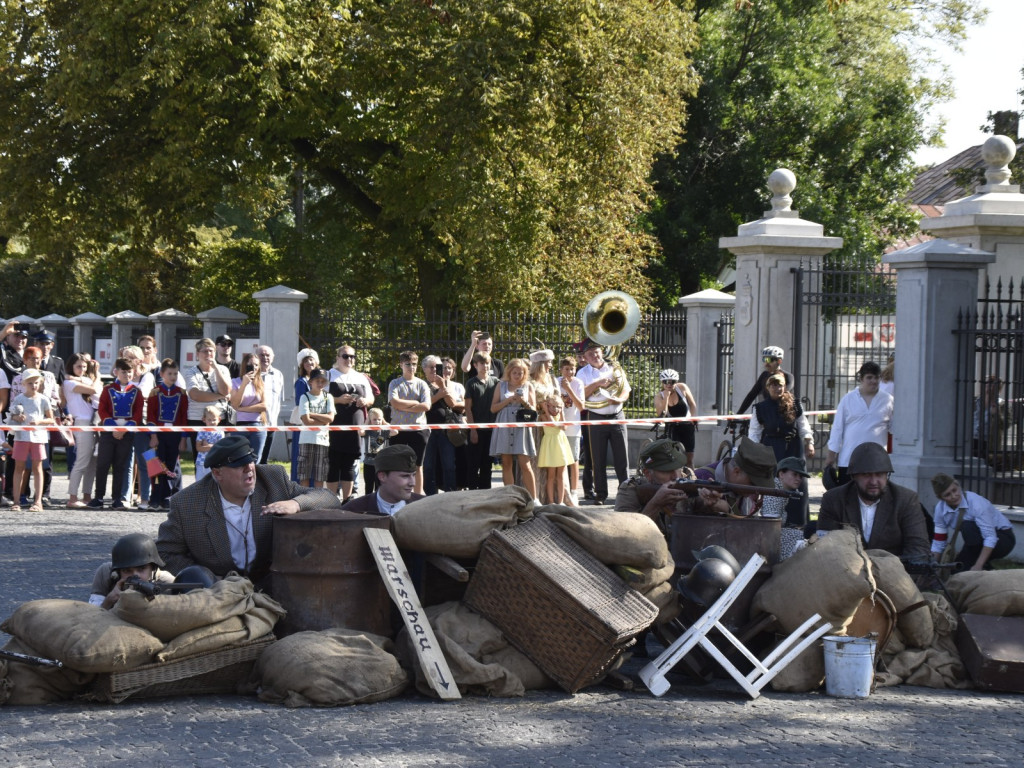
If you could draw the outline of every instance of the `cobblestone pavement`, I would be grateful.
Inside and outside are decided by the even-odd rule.
[[[864,700],[833,699],[822,694],[790,695],[767,691],[754,702],[727,680],[701,687],[677,683],[666,697],[657,700],[641,686],[631,693],[598,686],[571,697],[558,691],[532,692],[522,699],[469,698],[445,704],[412,695],[378,704],[327,710],[292,710],[238,696],[187,697],[106,705],[72,703],[43,707],[0,708],[0,766],[74,766],[128,763],[143,766],[510,766],[836,766],[859,765],[918,766],[969,764],[1004,766],[1024,764],[1024,696],[903,687],[879,690]],[[7,617],[22,601],[48,597],[85,599],[95,565],[108,557],[112,542],[124,533],[136,530],[154,534],[163,515],[134,512],[48,510],[41,514],[0,510],[0,617]],[[641,663],[632,661],[625,670],[636,672]]]

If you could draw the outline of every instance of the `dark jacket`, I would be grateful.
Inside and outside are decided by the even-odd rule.
[[[349,499],[343,506],[343,510],[374,515],[381,515],[377,502],[377,492]],[[413,493],[408,503],[424,498],[425,496]]]
[[[916,493],[907,488],[889,482],[878,503],[870,538],[864,542],[867,549],[882,549],[896,555],[927,556],[930,546],[924,512]],[[852,481],[828,491],[823,496],[817,526],[819,531],[837,530],[847,525],[861,530],[860,507],[856,483]]]

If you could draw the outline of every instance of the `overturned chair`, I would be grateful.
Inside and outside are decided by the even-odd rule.
[[[823,622],[804,637],[804,633],[823,620],[819,614],[815,614],[781,642],[761,661],[720,621],[766,560],[755,553],[718,600],[681,636],[656,659],[647,664],[640,672],[640,678],[655,696],[663,696],[671,686],[665,676],[698,645],[715,659],[752,698],[757,698],[762,688],[803,651],[831,631],[831,624]],[[727,641],[753,665],[753,670],[744,675],[709,636],[713,632],[720,636],[717,642]]]

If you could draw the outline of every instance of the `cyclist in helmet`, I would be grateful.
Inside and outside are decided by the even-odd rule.
[[[691,391],[686,384],[679,381],[679,373],[671,368],[660,371],[659,378],[662,389],[654,397],[655,417],[683,417],[695,415],[697,410],[695,400]],[[673,422],[668,424],[667,434],[670,439],[683,445],[686,456],[686,466],[692,469],[695,444],[695,434],[696,428],[694,422]]]
[[[768,378],[777,373],[784,375],[786,380],[786,391],[792,392],[794,387],[794,380],[792,375],[781,368],[784,355],[783,349],[777,346],[766,346],[762,351],[761,355],[763,370],[754,385],[744,398],[737,412],[741,414],[746,413],[754,402],[768,399],[769,395],[766,388]]]
[[[112,548],[111,561],[100,566],[95,573],[88,603],[110,610],[118,600],[125,580],[132,576],[138,576],[141,580],[171,583],[175,580],[171,573],[160,568],[165,565],[157,550],[155,542],[151,537],[141,533],[135,533],[121,537]]]

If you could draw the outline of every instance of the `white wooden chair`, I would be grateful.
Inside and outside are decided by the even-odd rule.
[[[647,664],[640,672],[641,679],[655,696],[663,696],[671,686],[665,676],[698,644],[717,661],[752,698],[757,698],[762,688],[803,651],[831,630],[831,625],[826,622],[815,628],[806,638],[802,634],[823,620],[819,614],[814,615],[780,643],[763,660],[759,659],[721,623],[721,619],[751,580],[765,560],[761,555],[754,554],[724,593],[705,614],[656,659]],[[735,647],[755,668],[745,676],[708,637],[713,630]]]

